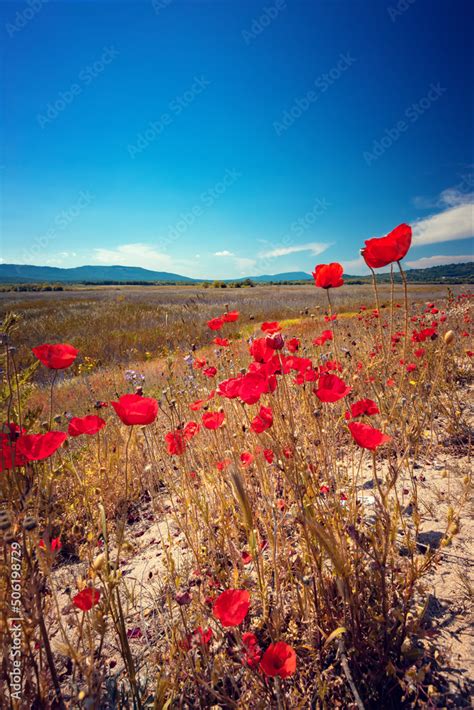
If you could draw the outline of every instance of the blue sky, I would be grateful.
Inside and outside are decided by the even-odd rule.
[[[364,239],[383,235],[402,221],[414,226],[414,244],[405,262],[413,267],[473,259],[473,60],[470,46],[474,9],[470,0],[344,0],[252,0],[58,1],[0,2],[0,26],[3,64],[1,258],[5,262],[71,266],[96,263],[134,265],[199,277],[227,277],[298,270],[311,271],[316,263],[339,260],[350,274],[364,272],[358,253]]]

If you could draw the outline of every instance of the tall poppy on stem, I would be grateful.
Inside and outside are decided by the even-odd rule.
[[[117,414],[123,423],[128,426],[139,425],[147,425],[153,422],[157,416],[159,407],[158,403],[155,399],[135,394],[127,394],[120,397],[118,401],[112,401],[111,403]]]
[[[33,354],[47,367],[51,369],[67,369],[74,361],[78,354],[78,350],[69,344],[43,344],[32,348]]]

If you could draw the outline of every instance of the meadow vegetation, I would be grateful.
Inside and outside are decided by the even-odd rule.
[[[412,287],[406,301],[402,287],[381,286],[376,299],[369,286],[259,288],[228,290],[110,288],[2,297],[2,402],[3,414],[0,531],[3,538],[1,629],[3,684],[0,691],[1,707],[115,708],[353,708],[446,707],[464,703],[462,692],[455,693],[443,673],[443,656],[427,621],[428,579],[455,543],[468,501],[471,478],[468,466],[459,472],[455,459],[469,462],[472,416],[467,397],[472,383],[470,295],[465,288]],[[438,547],[420,542],[433,500],[423,464],[448,449],[451,496],[437,505],[441,529]],[[58,353],[32,348],[44,343],[69,343],[75,347]],[[21,664],[11,654],[20,630]],[[18,621],[11,622],[13,599],[18,600]]]

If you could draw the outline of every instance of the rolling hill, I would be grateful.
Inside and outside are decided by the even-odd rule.
[[[141,267],[88,265],[72,268],[9,264],[0,264],[0,283],[9,284],[61,284],[88,283],[107,284],[134,283],[141,284],[154,283],[185,284],[202,283],[205,279],[195,279],[174,273],[153,271]],[[443,265],[422,269],[406,269],[408,282],[419,283],[474,283],[474,262]],[[237,279],[224,279],[224,283],[242,282],[246,281],[258,284],[308,282],[312,280],[311,274],[304,272],[285,272],[272,275],[267,274]],[[344,274],[347,283],[364,283],[370,281],[370,276],[365,275],[361,276]],[[377,274],[377,280],[382,283],[391,280],[388,273]],[[395,277],[396,283],[401,281],[400,274],[396,272]]]

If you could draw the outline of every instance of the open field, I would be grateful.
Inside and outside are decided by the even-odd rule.
[[[3,539],[1,638],[5,682],[0,688],[1,707],[110,708],[235,708],[252,710],[471,707],[474,602],[471,446],[474,417],[472,354],[472,298],[468,287],[411,286],[406,303],[402,288],[379,287],[379,312],[370,286],[332,288],[330,296],[313,286],[258,287],[242,289],[108,287],[59,292],[2,294],[2,418],[40,436],[34,443],[12,427],[3,427],[0,528]],[[69,368],[59,369],[36,362],[30,347],[49,342],[72,343],[80,352]],[[86,424],[85,416],[97,417],[89,434],[73,429]],[[21,703],[15,705],[16,682],[21,685]],[[15,648],[21,649],[21,664],[15,667]],[[113,406],[126,393],[137,397]]]
[[[260,286],[238,289],[206,289],[189,286],[136,287],[126,286],[79,288],[61,292],[0,293],[0,318],[10,311],[20,315],[22,320],[16,339],[21,365],[31,360],[30,348],[40,342],[70,342],[98,366],[118,363],[129,364],[164,355],[177,349],[189,350],[191,344],[202,345],[210,342],[212,333],[198,325],[221,313],[225,306],[240,313],[239,324],[322,315],[328,308],[326,295],[312,285],[304,286]],[[336,289],[332,295],[334,308],[340,313],[356,313],[362,303],[370,307],[375,305],[372,286],[354,285]],[[474,292],[474,286],[411,285],[409,298],[413,301],[428,301],[446,297],[449,289],[454,294]],[[381,308],[387,308],[390,302],[390,285],[383,285],[379,287]],[[395,286],[395,300],[401,305],[404,291],[400,286]],[[232,336],[239,337],[238,328],[232,330]]]

